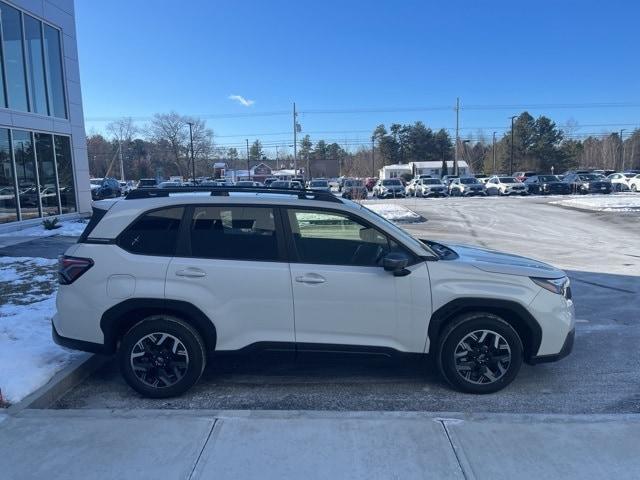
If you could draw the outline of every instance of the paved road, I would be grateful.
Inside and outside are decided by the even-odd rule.
[[[200,383],[183,397],[169,400],[149,400],[140,398],[123,383],[114,365],[110,364],[58,402],[58,408],[168,408],[336,410],[388,410],[540,413],[640,413],[640,317],[640,216],[633,214],[591,213],[551,206],[546,198],[488,198],[472,199],[418,199],[396,200],[427,218],[426,223],[407,225],[408,230],[421,236],[442,241],[473,244],[531,256],[557,265],[567,270],[572,280],[578,320],[576,346],[573,354],[561,362],[533,367],[525,366],[514,383],[504,391],[489,396],[473,396],[454,392],[444,385],[428,364],[403,364],[382,359],[278,360],[264,358],[222,361],[208,367]]]

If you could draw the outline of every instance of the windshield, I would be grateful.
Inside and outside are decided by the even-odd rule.
[[[422,184],[433,185],[441,185],[442,183],[440,180],[436,179],[426,179],[422,181],[424,183]]]
[[[500,182],[503,183],[520,183],[515,178],[511,177],[499,177]]]
[[[475,178],[462,178],[461,180],[460,178],[460,183],[465,184],[475,184],[479,183],[477,179]]]
[[[328,182],[326,181],[312,181],[310,184],[311,187],[328,187]]]
[[[597,175],[591,174],[585,174],[583,175],[579,175],[580,180],[585,181],[590,181],[597,180],[599,177]]]
[[[349,181],[345,181],[344,184],[345,186],[349,187],[353,186],[354,187],[358,187],[363,185],[363,182],[359,180],[347,180]]]
[[[382,181],[382,185],[385,186],[400,186],[401,184],[400,180],[396,179],[387,179]]]
[[[538,176],[538,180],[541,182],[555,182],[559,181],[558,177],[549,175],[545,176]]]

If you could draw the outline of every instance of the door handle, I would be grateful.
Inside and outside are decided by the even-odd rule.
[[[326,279],[319,275],[313,274],[310,275],[298,276],[295,278],[296,282],[310,284],[318,284],[325,283]]]
[[[188,268],[183,270],[179,270],[175,272],[176,276],[191,278],[199,278],[204,277],[207,275],[205,271],[195,268]]]

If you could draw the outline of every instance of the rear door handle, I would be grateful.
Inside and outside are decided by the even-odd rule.
[[[188,268],[183,270],[179,270],[175,272],[176,276],[191,278],[199,278],[207,276],[206,272],[200,269],[196,268]]]
[[[295,278],[296,282],[310,284],[318,284],[325,283],[326,279],[323,277],[319,275],[315,274],[306,274],[308,275],[298,276]]]

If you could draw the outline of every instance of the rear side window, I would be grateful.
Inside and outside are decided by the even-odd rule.
[[[105,215],[108,211],[95,207],[92,208],[93,211],[92,216],[89,222],[81,235],[78,240],[78,243],[84,243],[87,239],[90,234],[95,228]]]
[[[201,258],[261,261],[274,261],[279,259],[274,210],[270,208],[233,206],[203,206],[195,207],[190,228],[190,234],[191,256]]]
[[[174,207],[149,212],[140,217],[129,227],[123,233],[118,240],[118,245],[122,248],[132,253],[145,255],[168,256],[173,256],[175,252],[179,231],[180,223],[183,215],[184,207]]]

